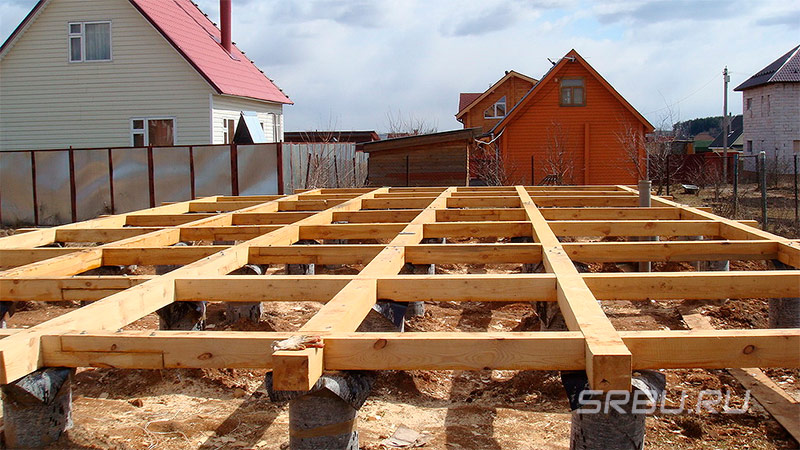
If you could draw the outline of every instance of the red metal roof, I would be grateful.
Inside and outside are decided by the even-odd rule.
[[[459,104],[459,113],[462,111],[468,106],[474,102],[477,98],[481,97],[483,93],[460,93]]]
[[[128,0],[186,59],[219,93],[287,104],[292,104],[291,100],[234,45],[230,56],[223,48],[220,43],[221,34],[219,30],[191,0]]]

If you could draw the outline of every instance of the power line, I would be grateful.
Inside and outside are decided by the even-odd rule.
[[[674,103],[658,109],[645,113],[646,114],[650,114],[672,108],[673,107],[679,104],[693,96],[705,88],[715,80],[717,79],[717,75],[715,73],[705,84],[685,97],[679,100]]]

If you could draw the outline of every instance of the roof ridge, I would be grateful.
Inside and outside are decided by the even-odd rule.
[[[773,78],[790,62],[797,56],[800,51],[800,45],[799,45],[794,48],[794,50],[789,52],[791,53],[781,65],[780,67],[776,69],[769,79],[768,82],[772,82]]]

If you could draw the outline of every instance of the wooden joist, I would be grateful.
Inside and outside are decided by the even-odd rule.
[[[325,370],[444,369],[586,370],[593,389],[628,389],[632,370],[661,368],[798,367],[800,333],[795,330],[704,330],[623,332],[616,330],[600,308],[600,301],[791,297],[800,294],[800,270],[710,272],[579,273],[574,263],[665,261],[777,260],[796,267],[800,264],[800,243],[755,229],[752,222],[723,219],[702,208],[685,207],[663,197],[653,197],[653,208],[639,208],[636,190],[626,186],[558,187],[514,187],[333,189],[305,190],[289,196],[214,196],[47,229],[30,230],[0,240],[0,301],[42,301],[87,300],[95,302],[30,328],[0,331],[0,383],[7,383],[45,365],[138,368],[272,368],[277,389],[307,390]],[[354,332],[378,299],[401,301],[486,302],[555,302],[564,316],[570,332],[504,333],[360,333]],[[272,352],[271,343],[290,336],[286,333],[115,331],[174,301],[315,301],[324,305],[297,333],[323,336],[325,348]],[[362,269],[354,275],[227,275],[246,264],[347,264]],[[496,274],[398,275],[405,264],[513,264],[512,272]],[[80,275],[100,266],[182,265],[165,275]],[[669,239],[658,242],[613,241],[596,243],[582,237],[661,236]],[[511,238],[530,237],[534,243],[511,243]],[[444,239],[443,243],[421,244],[424,238]],[[703,241],[681,240],[685,236],[705,236]],[[296,245],[309,238],[319,245]],[[534,270],[535,265],[545,273],[520,273]],[[352,240],[330,245],[329,240]]]

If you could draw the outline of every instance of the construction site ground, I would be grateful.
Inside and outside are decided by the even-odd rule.
[[[50,448],[105,449],[183,449],[187,448],[280,449],[288,442],[288,404],[271,402],[264,387],[265,370],[125,370],[94,368],[78,370],[73,389],[75,427]],[[359,414],[360,441],[362,449],[381,449],[381,441],[402,425],[430,436],[425,449],[569,449],[570,412],[558,372],[478,371],[389,371],[379,373],[374,390]],[[647,419],[647,447],[655,449],[716,449],[729,448],[782,449],[797,448],[797,443],[753,399],[746,414],[713,414],[693,411],[699,389],[731,391],[731,406],[741,406],[745,390],[724,370],[666,370],[668,407],[676,405],[682,391],[687,391],[687,412],[679,415],[656,414]],[[603,308],[618,330],[685,329],[680,310],[695,308],[709,317],[716,328],[766,328],[767,299],[746,299],[718,302],[653,301],[645,302],[604,302]],[[445,331],[538,331],[539,321],[530,303],[439,302],[426,304],[426,314],[408,322],[406,332]],[[226,324],[224,304],[210,304],[207,325],[210,330],[294,331],[322,306],[311,302],[281,303],[267,303],[259,325],[246,322]],[[34,325],[78,307],[78,303],[22,304],[7,326],[19,328]],[[437,273],[521,273],[521,264],[471,266],[437,265]],[[799,370],[765,370],[775,382],[799,400]],[[653,271],[695,270],[690,263],[654,263]],[[158,329],[158,318],[152,314],[130,325],[129,329]],[[360,267],[337,266],[317,268],[317,273],[354,274]],[[766,268],[762,262],[731,261],[731,270],[755,270]],[[596,272],[627,270],[623,264],[590,264],[587,270]],[[153,269],[139,266],[134,272],[144,275]],[[371,316],[362,327],[368,331],[371,321],[381,321]],[[283,273],[283,265],[269,269],[273,273]]]

